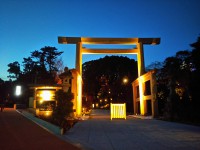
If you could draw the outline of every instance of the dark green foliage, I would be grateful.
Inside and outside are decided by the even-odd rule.
[[[192,49],[193,48],[192,52],[192,56],[190,57],[192,57],[192,61],[194,66],[199,73],[200,69],[200,37],[198,37],[197,42],[196,42],[192,44],[191,45]]]
[[[46,46],[43,48],[41,48],[41,56],[43,56],[44,61],[47,65],[48,69],[50,73],[53,71],[57,71],[57,69],[55,65],[55,61],[57,57],[61,55],[63,52],[56,51],[58,50],[54,47]]]
[[[16,62],[10,63],[8,65],[9,69],[6,71],[8,71],[10,75],[7,77],[11,79],[11,78],[18,79],[21,72],[20,70],[20,66],[19,62],[15,61]]]
[[[72,104],[73,94],[70,92],[63,92],[62,90],[58,90],[56,93],[57,106],[54,108],[53,115],[52,117],[54,122],[61,127],[64,127],[66,123],[67,117],[69,117],[73,111],[73,102]]]
[[[83,64],[83,82],[84,82],[83,86],[84,94],[88,96],[93,97],[93,102],[98,101],[101,99],[107,99],[109,104],[112,97],[112,102],[125,102],[127,103],[128,111],[132,111],[133,107],[132,100],[132,89],[131,82],[135,80],[137,77],[137,63],[135,60],[120,56],[107,56],[98,60],[90,61]],[[123,79],[124,77],[128,78],[129,82],[126,84],[123,83]],[[102,105],[105,105],[103,101],[102,100]]]
[[[56,60],[63,52],[59,52],[55,47],[46,46],[38,50],[34,50],[36,51],[31,52],[31,56],[27,57],[28,58],[23,58],[23,71],[20,70],[20,64],[17,62],[15,62],[8,64],[9,69],[8,70],[9,74],[10,72],[9,78],[13,78],[22,83],[29,84],[54,84],[55,82],[55,72],[57,71]]]
[[[180,121],[187,122],[200,123],[200,102],[199,98],[200,80],[200,38],[198,38],[198,41],[192,44],[193,50],[191,51],[181,51],[177,52],[175,56],[166,58],[163,64],[163,68],[158,69],[157,77],[158,87],[158,92],[157,99],[158,97],[159,107],[160,113],[164,115],[165,118],[174,121]]]
[[[16,61],[7,65],[9,67],[8,71],[10,75],[8,76],[10,79],[14,79],[14,81],[10,83],[13,85],[8,87],[11,89],[7,90],[5,87],[1,94],[3,98],[4,99],[8,99],[8,94],[11,100],[20,103],[26,103],[28,107],[28,99],[30,95],[29,96],[28,89],[29,89],[28,85],[31,84],[55,84],[55,77],[57,69],[56,66],[56,61],[57,57],[61,55],[64,52],[60,52],[54,47],[46,46],[38,50],[34,50],[36,51],[31,52],[31,56],[27,57],[28,58],[23,58],[22,67],[23,65],[23,71],[20,70],[20,64]],[[16,97],[14,94],[15,86],[20,84],[23,88],[23,93],[20,97]]]

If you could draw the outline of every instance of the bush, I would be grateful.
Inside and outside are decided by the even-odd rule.
[[[73,109],[73,102],[72,104],[73,94],[70,92],[64,92],[63,90],[59,90],[56,92],[56,96],[57,104],[53,111],[52,118],[53,122],[62,128],[64,128],[64,130],[70,126],[71,126],[66,119],[66,118],[70,117],[71,113],[72,115]]]

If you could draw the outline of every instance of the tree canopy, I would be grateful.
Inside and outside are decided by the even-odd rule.
[[[58,72],[58,66],[56,62],[58,58],[63,52],[58,51],[55,47],[46,46],[38,50],[34,50],[36,51],[31,52],[31,56],[27,57],[28,58],[23,58],[22,67],[23,65],[23,71],[20,70],[20,66],[19,62],[16,61],[12,63],[8,64],[9,69],[8,70],[8,71],[10,75],[7,77],[12,78],[13,78],[21,82],[24,82],[28,84],[35,83],[45,84],[46,83],[54,83],[55,73],[57,70]],[[61,61],[61,60],[62,59],[58,60]]]
[[[128,101],[128,102],[132,103],[132,96],[131,91],[132,93],[131,83],[133,80],[137,78],[137,63],[134,59],[130,59],[126,57],[118,56],[107,56],[105,57],[100,59],[87,62],[83,64],[83,82],[84,82],[83,86],[84,93],[87,95],[92,96],[94,101],[105,100],[106,98],[106,102],[110,102],[112,99],[112,102],[124,102]],[[124,76],[125,77],[129,79],[129,83],[125,86],[123,82],[123,81]],[[125,96],[130,95],[130,98]]]
[[[6,71],[8,71],[10,75],[7,77],[12,78],[17,78],[15,79],[19,78],[20,73],[21,73],[20,69],[20,65],[19,62],[15,61],[16,62],[10,63],[8,65],[9,69]]]
[[[200,37],[196,42],[192,44],[191,43],[192,51],[186,50],[178,51],[175,56],[170,57],[166,58],[161,68],[157,68],[157,72],[158,92],[157,97],[159,104],[160,113],[164,115],[167,118],[171,120],[176,120],[183,121],[185,120],[194,122],[198,122],[200,119],[200,111],[199,106],[200,108],[199,91],[196,89],[200,89]]]

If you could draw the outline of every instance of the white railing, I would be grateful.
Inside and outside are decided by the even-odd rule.
[[[120,104],[112,104],[111,102],[110,106],[111,120],[114,118],[122,118],[126,119],[126,103]]]

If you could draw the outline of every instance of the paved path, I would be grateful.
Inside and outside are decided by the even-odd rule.
[[[132,117],[128,117],[127,120],[120,119],[116,119],[110,120],[108,112],[97,110],[93,112],[91,119],[86,120],[78,122],[73,128],[64,135],[67,139],[80,143],[89,149],[100,150],[162,150],[200,150],[200,127],[169,122],[162,121],[151,119],[136,119]]]
[[[0,112],[0,150],[78,150],[78,148],[67,142],[48,132],[36,124],[26,118],[12,109],[11,109],[6,108],[3,112]]]
[[[81,121],[76,124],[73,128],[61,137],[74,143],[80,147],[87,150],[91,149],[96,150],[166,150],[200,150],[200,127],[168,122],[151,119],[136,119],[132,117],[127,117],[127,120],[121,119],[116,119],[110,120],[109,111],[95,110],[92,112],[91,119]],[[44,130],[37,125],[33,123],[16,112],[15,110],[7,110],[0,114],[0,150],[21,150],[28,149],[32,150],[39,149],[59,150],[66,149],[72,150],[78,148],[58,138],[54,135]]]

